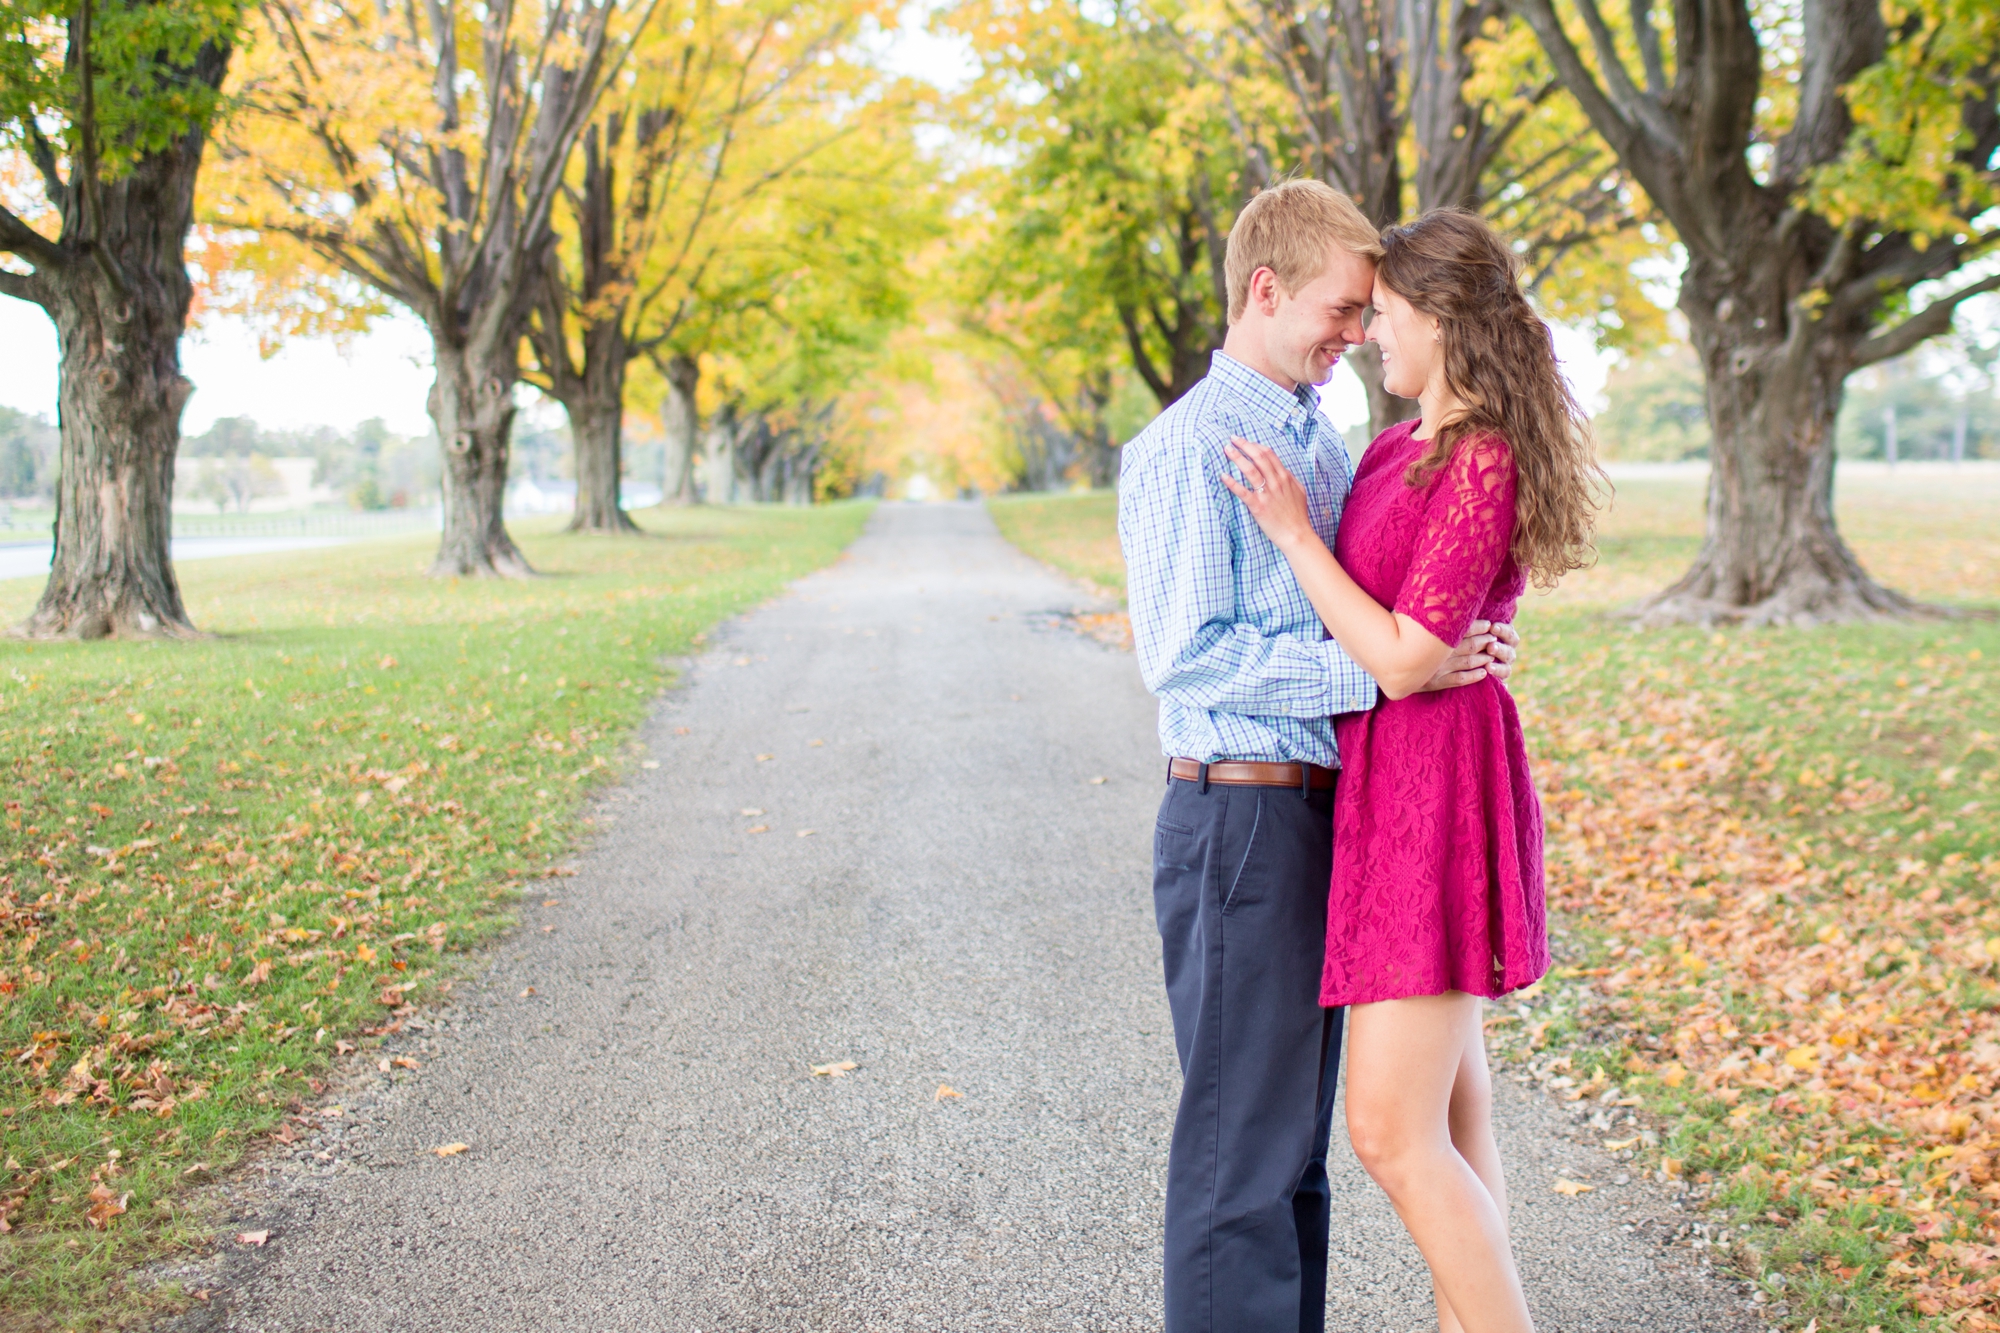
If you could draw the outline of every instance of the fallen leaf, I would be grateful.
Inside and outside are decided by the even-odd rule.
[[[238,1239],[239,1243],[247,1246],[260,1247],[266,1243],[270,1236],[269,1230],[252,1230],[239,1233]]]
[[[353,1044],[343,1040],[336,1040],[335,1046],[336,1054],[347,1054],[352,1053],[357,1049]]]
[[[658,769],[660,765],[659,761],[650,760],[646,760],[641,762],[642,769]]]
[[[561,905],[561,900],[549,899],[544,899],[541,904],[544,907],[552,907]]]
[[[530,997],[536,995],[536,988],[529,986],[520,992],[520,998]]]
[[[940,1084],[934,1095],[934,1102],[940,1102],[948,1098],[962,1099],[965,1095],[945,1084]]]
[[[812,829],[801,829],[796,832],[796,837],[803,838],[814,836],[817,830]]]
[[[808,743],[809,748],[819,748],[825,745],[824,739],[810,739]]]
[[[469,1145],[461,1142],[441,1146],[432,1150],[438,1156],[442,1158],[461,1154],[469,1150]]]
[[[390,1063],[395,1067],[410,1070],[414,1070],[420,1067],[419,1062],[413,1058],[400,1056],[394,1058]]]
[[[268,958],[257,962],[242,980],[241,984],[246,987],[254,987],[268,980],[272,971],[272,962]]]
[[[757,762],[764,762],[774,760],[776,756],[772,753],[761,753],[756,755]]]
[[[378,1060],[377,1065],[379,1072],[388,1073],[391,1068],[391,1061],[387,1058],[382,1058]]]
[[[769,831],[769,825],[756,825],[745,830],[749,834],[761,834]]]
[[[1103,785],[1107,783],[1108,779],[1102,776],[1099,776],[1089,779],[1090,785]]]
[[[1607,1140],[1603,1142],[1603,1148],[1608,1151],[1620,1151],[1628,1149],[1637,1144],[1641,1140],[1636,1136],[1622,1140],[1615,1141]]]
[[[1565,1196],[1572,1197],[1591,1191],[1596,1187],[1589,1184],[1564,1178],[1558,1178],[1553,1187],[1554,1191]]]
[[[686,735],[690,734],[691,729],[684,726],[674,728],[674,735]]]
[[[822,1065],[810,1066],[811,1074],[815,1076],[823,1076],[836,1078],[843,1077],[850,1071],[858,1068],[857,1063],[852,1061],[841,1061]]]
[[[125,1212],[130,1195],[115,1195],[106,1185],[98,1184],[90,1190],[88,1197],[92,1202],[86,1213],[86,1218],[90,1226],[97,1229],[104,1229],[111,1219]]]
[[[740,810],[740,815],[744,817],[755,817],[764,815],[767,812],[762,808],[745,807]]]

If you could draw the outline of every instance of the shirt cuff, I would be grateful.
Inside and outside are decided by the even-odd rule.
[[[1329,713],[1335,715],[1368,711],[1374,707],[1378,698],[1378,685],[1334,640],[1323,640],[1321,646],[1329,673],[1330,704]]]

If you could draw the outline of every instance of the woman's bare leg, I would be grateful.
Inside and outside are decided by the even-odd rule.
[[[1457,992],[1352,1007],[1349,1012],[1348,1117],[1350,1139],[1363,1166],[1385,1190],[1432,1270],[1444,1333],[1531,1333],[1532,1327],[1510,1251],[1504,1217],[1504,1187],[1490,1129],[1490,1080],[1486,1072],[1477,998]]]
[[[1491,1080],[1483,1039],[1483,1004],[1473,1003],[1459,1069],[1453,1084],[1449,1109],[1449,1126],[1452,1145],[1485,1185],[1505,1228],[1508,1212],[1503,1173],[1491,1128]],[[1440,1333],[1464,1333],[1464,1328],[1434,1280]]]

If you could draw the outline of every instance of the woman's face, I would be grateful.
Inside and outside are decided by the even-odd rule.
[[[1380,347],[1385,390],[1400,397],[1418,398],[1441,368],[1442,357],[1438,321],[1418,310],[1378,280],[1374,283],[1372,299],[1374,314],[1367,333]]]

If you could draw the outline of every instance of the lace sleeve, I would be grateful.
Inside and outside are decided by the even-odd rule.
[[[1516,475],[1510,446],[1499,436],[1485,435],[1461,442],[1433,482],[1422,529],[1393,609],[1411,617],[1444,643],[1457,644],[1491,590],[1508,556],[1515,519]]]

